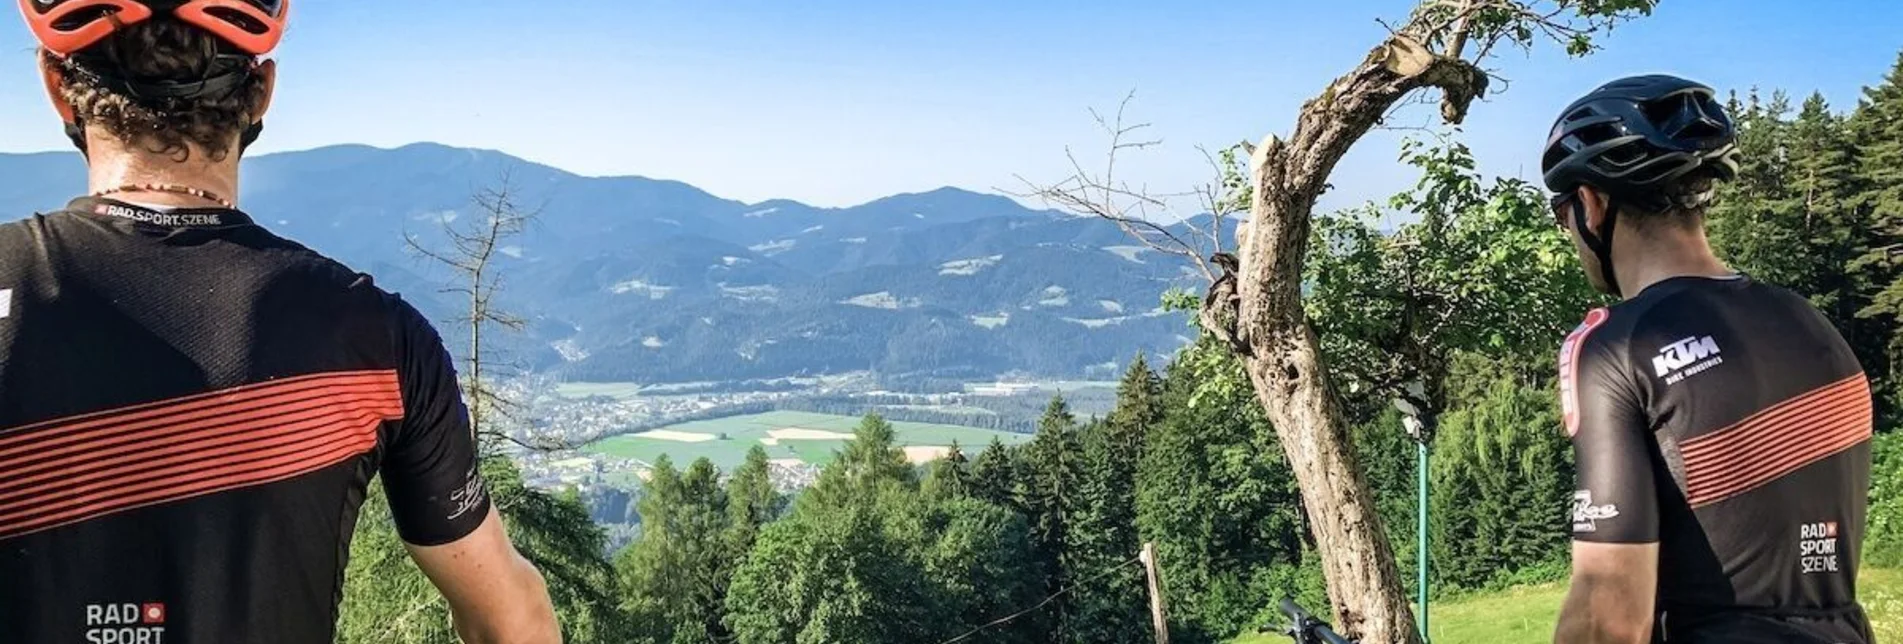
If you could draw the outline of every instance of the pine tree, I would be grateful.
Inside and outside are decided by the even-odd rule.
[[[1012,452],[995,435],[990,443],[972,463],[970,478],[973,497],[1007,508],[1021,511],[1022,507],[1015,503],[1012,495],[1014,470],[1012,462]]]
[[[827,467],[823,469],[814,487],[801,502],[802,506],[809,503],[830,506],[841,506],[863,500],[882,487],[890,485],[917,486],[916,472],[901,449],[896,446],[896,433],[892,425],[876,412],[865,416],[855,430],[853,438]]]
[[[705,457],[695,460],[682,477],[683,511],[676,515],[677,543],[681,546],[686,566],[673,583],[685,586],[687,606],[673,642],[722,642],[728,637],[721,623],[724,610],[724,598],[732,568],[726,538],[728,523],[727,497],[719,482],[719,470]],[[681,630],[689,632],[684,637]]]
[[[753,445],[743,464],[732,473],[727,484],[729,547],[732,559],[740,559],[750,550],[762,526],[777,518],[784,509],[785,497],[778,492],[771,479],[771,468],[766,451],[759,445]]]
[[[1896,332],[1903,321],[1903,51],[1894,66],[1881,84],[1865,88],[1863,98],[1850,120],[1849,130],[1857,151],[1857,176],[1863,187],[1855,202],[1869,222],[1873,236],[1867,252],[1854,264],[1854,268],[1872,287],[1871,303],[1859,314],[1877,321],[1889,339],[1886,349],[1888,372],[1893,374],[1903,367],[1903,335]],[[1883,395],[1891,403],[1892,415],[1903,393],[1898,383],[1891,383]]]
[[[1813,94],[1804,104],[1791,127],[1789,160],[1792,189],[1804,218],[1804,260],[1809,268],[1805,281],[1790,286],[1805,294],[1831,321],[1855,351],[1878,391],[1887,390],[1891,375],[1885,351],[1891,333],[1881,321],[1857,315],[1868,306],[1876,283],[1857,261],[1871,251],[1873,221],[1859,202],[1866,189],[1857,167],[1857,150],[1845,119],[1832,112],[1821,94]]]
[[[1120,382],[1116,407],[1105,421],[1088,424],[1079,434],[1083,458],[1082,477],[1068,513],[1073,524],[1066,533],[1067,576],[1073,579],[1094,576],[1127,562],[1141,548],[1136,527],[1136,475],[1146,433],[1161,419],[1160,380],[1149,368],[1143,356],[1139,355]],[[1137,641],[1149,627],[1144,609],[1144,581],[1137,568],[1129,566],[1076,591],[1072,601],[1075,614],[1073,637],[1080,642]]]
[[[1070,523],[1067,511],[1074,506],[1071,498],[1081,477],[1082,462],[1076,421],[1063,397],[1057,396],[1047,405],[1036,437],[1022,449],[1021,458],[1013,459],[1016,472],[1012,496],[1030,522],[1032,542],[1048,593],[1054,594],[1068,587],[1072,580],[1067,574],[1071,568],[1065,549]],[[1053,641],[1067,641],[1072,616],[1069,597],[1060,597],[1047,611],[1052,617]]]
[[[1180,352],[1163,379],[1164,420],[1149,433],[1137,476],[1137,522],[1142,540],[1155,541],[1171,607],[1171,642],[1200,643],[1227,641],[1249,627],[1268,597],[1293,595],[1317,606],[1315,594],[1293,586],[1307,534],[1294,477],[1237,360],[1210,335]],[[1318,569],[1310,576],[1320,582]]]
[[[963,453],[959,444],[954,440],[948,449],[946,455],[932,462],[929,473],[922,486],[926,496],[937,499],[964,498],[972,496],[974,490],[971,480],[970,463]]]
[[[730,475],[727,485],[727,522],[725,528],[725,550],[717,580],[722,605],[716,607],[716,617],[723,621],[707,624],[708,631],[730,636],[729,627],[724,623],[725,613],[724,599],[730,591],[733,575],[757,543],[761,530],[769,523],[779,517],[785,506],[785,497],[778,492],[771,479],[771,466],[763,446],[755,445],[749,450],[746,461]],[[723,638],[716,641],[729,641]]]
[[[1786,118],[1790,110],[1788,99],[1782,92],[1774,92],[1768,104],[1753,90],[1736,116],[1741,162],[1737,178],[1719,185],[1719,198],[1708,214],[1709,235],[1716,252],[1731,265],[1763,281],[1800,289],[1811,271],[1807,269],[1803,235],[1804,214],[1792,188],[1789,150],[1791,127]]]

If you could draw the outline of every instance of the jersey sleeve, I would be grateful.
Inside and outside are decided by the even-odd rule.
[[[1649,431],[1644,409],[1617,353],[1591,336],[1593,329],[1604,322],[1606,312],[1597,310],[1562,346],[1560,358],[1562,409],[1575,456],[1576,484],[1570,516],[1572,537],[1579,541],[1615,543],[1649,543],[1658,541],[1658,508]]]
[[[491,506],[487,488],[479,473],[477,448],[453,363],[435,329],[410,305],[392,296],[397,305],[397,347],[405,417],[394,433],[380,470],[399,535],[408,543],[425,546],[448,544],[469,534],[484,521]]]

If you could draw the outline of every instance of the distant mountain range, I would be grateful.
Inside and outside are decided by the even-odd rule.
[[[1142,249],[1109,222],[1025,208],[1011,199],[950,188],[893,196],[850,208],[819,208],[783,199],[751,204],[720,198],[684,183],[636,177],[589,178],[490,151],[417,144],[391,150],[352,145],[261,156],[246,162],[242,203],[263,225],[370,274],[439,320],[451,319],[463,305],[441,291],[447,276],[405,248],[405,233],[439,244],[441,222],[477,215],[470,196],[508,172],[520,203],[540,210],[534,227],[510,243],[500,261],[510,310],[533,323],[508,352],[524,366],[578,380],[661,382],[732,380],[860,371],[952,378],[987,378],[1010,371],[1057,377],[1108,376],[1137,352],[1172,352],[1189,332],[1185,316],[1158,311],[1160,294],[1172,286],[1197,286],[1185,262]],[[75,154],[0,155],[0,204],[8,220],[57,207],[82,190],[84,172]],[[441,324],[447,338],[460,337],[453,325]]]

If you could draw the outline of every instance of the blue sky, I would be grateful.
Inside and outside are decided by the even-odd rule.
[[[1164,146],[1123,159],[1124,177],[1160,191],[1180,190],[1209,178],[1196,144],[1214,147],[1289,130],[1299,104],[1361,58],[1383,32],[1375,18],[1401,18],[1411,2],[1192,1],[882,2],[736,0],[717,3],[586,0],[551,2],[470,2],[466,0],[302,1],[283,49],[280,92],[258,152],[293,150],[347,142],[389,147],[420,140],[494,149],[587,175],[640,175],[686,181],[722,196],[754,202],[780,196],[832,207],[946,185],[984,191],[1021,188],[1014,175],[1051,182],[1066,177],[1065,146],[1094,162],[1103,146],[1087,108],[1111,109],[1133,89],[1132,117],[1149,123]],[[1903,1],[1666,0],[1653,17],[1622,26],[1593,58],[1568,59],[1549,46],[1529,56],[1509,48],[1490,65],[1513,83],[1476,109],[1464,134],[1488,172],[1533,177],[1538,145],[1557,108],[1598,82],[1632,73],[1673,72],[1727,89],[1784,88],[1801,95],[1817,89],[1841,109],[1889,69],[1903,43]],[[34,77],[30,38],[16,20],[0,31],[0,119],[0,152],[41,151],[66,147]],[[1328,206],[1384,197],[1413,180],[1394,160],[1400,133],[1367,138],[1339,168]]]

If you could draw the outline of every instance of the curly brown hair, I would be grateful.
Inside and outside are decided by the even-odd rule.
[[[192,143],[203,149],[214,162],[228,157],[239,135],[259,117],[268,97],[265,76],[249,72],[233,89],[196,97],[143,99],[131,95],[109,79],[115,78],[138,83],[173,82],[189,83],[255,66],[255,58],[231,54],[221,39],[175,19],[156,18],[130,26],[71,58],[60,58],[43,53],[43,64],[60,73],[63,80],[62,99],[73,107],[75,116],[91,128],[100,128],[130,145],[143,145],[153,154],[167,154],[182,162],[190,158]]]
[[[1663,226],[1684,229],[1696,228],[1704,223],[1706,214],[1716,195],[1716,178],[1705,172],[1697,172],[1662,186],[1658,193],[1647,203],[1627,203],[1621,210],[1621,215],[1633,220],[1637,226]]]

